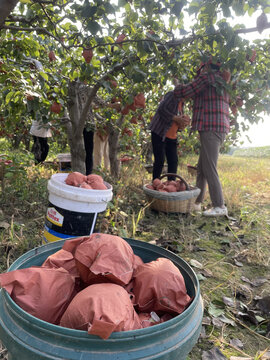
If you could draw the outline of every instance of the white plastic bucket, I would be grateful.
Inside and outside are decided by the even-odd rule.
[[[49,242],[74,237],[89,235],[93,233],[97,218],[97,214],[106,210],[107,204],[113,197],[112,186],[106,182],[104,182],[108,190],[96,190],[80,188],[68,185],[65,183],[68,173],[58,173],[53,175],[48,182],[49,202],[45,222],[44,241]]]

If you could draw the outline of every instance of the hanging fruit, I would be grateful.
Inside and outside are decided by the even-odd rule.
[[[126,35],[125,34],[121,34],[117,37],[116,42],[122,49],[123,44],[122,43],[125,38],[126,38]]]
[[[137,94],[134,98],[134,103],[137,109],[138,108],[145,108],[146,104],[145,106],[145,98],[143,93],[141,93]]]
[[[84,58],[86,62],[86,63],[90,63],[92,59],[93,55],[93,50],[91,49],[84,49],[82,53],[82,55]]]
[[[61,104],[55,101],[54,101],[51,106],[51,111],[58,114],[60,113],[62,107]]]
[[[56,60],[56,57],[54,51],[50,51],[48,55],[50,63],[51,62]]]

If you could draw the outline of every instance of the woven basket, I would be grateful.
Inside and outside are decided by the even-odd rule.
[[[187,183],[182,177],[176,174],[166,173],[168,174],[161,175],[159,179],[170,176],[174,176],[182,180],[185,184],[187,189],[186,191],[176,192],[166,193],[168,192],[161,192],[147,188],[147,184],[143,186],[143,190],[146,195],[148,200],[151,204],[150,205],[151,209],[163,212],[170,213],[190,213],[192,210],[196,199],[200,193],[200,189],[189,185]]]

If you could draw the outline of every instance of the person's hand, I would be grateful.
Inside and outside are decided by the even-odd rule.
[[[174,115],[172,119],[172,120],[178,124],[179,126],[181,122],[181,117],[183,116],[179,115]]]
[[[183,129],[190,124],[191,121],[188,115],[176,115],[173,117],[173,121],[175,121],[178,125],[179,129]]]
[[[181,116],[182,123],[186,126],[190,124],[191,122],[191,120],[189,116],[184,114],[184,115]]]

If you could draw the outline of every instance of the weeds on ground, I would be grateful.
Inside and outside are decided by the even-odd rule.
[[[107,174],[102,174],[106,181],[113,185],[113,199],[108,205],[106,211],[98,217],[96,231],[106,232],[129,238],[152,242],[178,254],[192,266],[199,279],[205,310],[201,337],[189,356],[189,360],[197,360],[214,349],[218,349],[228,359],[233,356],[263,359],[262,354],[270,347],[269,334],[270,330],[269,315],[261,310],[259,301],[270,294],[269,276],[270,256],[270,208],[269,204],[270,194],[269,186],[270,174],[268,160],[241,159],[224,155],[219,158],[219,170],[226,202],[229,209],[229,218],[207,219],[199,214],[166,214],[152,211],[143,191],[143,185],[151,181],[151,175],[135,160],[122,167],[120,179],[116,182]],[[46,210],[48,202],[47,181],[56,170],[49,167],[34,166],[28,158],[21,162],[14,158],[14,169],[10,169],[10,175],[6,178],[4,191],[1,191],[0,234],[0,271],[5,271],[15,259],[28,250],[41,244]],[[182,160],[178,173],[194,186],[195,180],[187,171],[185,163],[195,163],[196,159]],[[206,197],[205,206],[209,206],[209,197]]]

